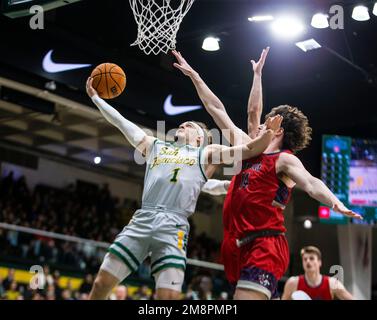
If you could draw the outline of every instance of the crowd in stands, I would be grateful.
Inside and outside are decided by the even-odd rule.
[[[30,191],[24,177],[15,178],[12,172],[0,179],[0,222],[63,234],[97,241],[111,243],[129,219],[125,213],[134,212],[140,205],[134,201],[129,201],[122,203],[116,198],[112,197],[107,184],[100,187],[83,182],[79,182],[64,189],[58,189],[43,185],[38,185]],[[0,228],[0,261],[15,263],[37,264],[44,265],[48,275],[45,288],[41,290],[32,290],[27,286],[14,282],[11,272],[6,279],[0,279],[0,296],[9,299],[86,299],[93,280],[93,276],[98,270],[106,249],[86,244],[82,244]],[[226,297],[228,288],[222,272],[188,266],[186,274],[186,282],[184,286],[185,299],[209,299]],[[191,229],[188,245],[188,258],[214,262],[218,262],[219,244],[204,233],[197,234],[195,226],[191,220]],[[71,271],[77,271],[86,276],[82,286],[79,290],[72,290],[69,286],[63,290],[58,284],[60,272]],[[140,267],[135,277],[150,286],[153,281],[150,277],[150,262],[148,258]],[[148,287],[141,285],[140,290],[132,299],[153,299],[153,293],[150,297],[146,293]],[[127,294],[127,288],[120,286],[114,293],[112,298],[119,296],[131,297]],[[55,271],[50,275],[49,266]]]
[[[47,265],[44,268],[45,282],[42,288],[33,289],[30,284],[19,283],[15,279],[15,269],[9,269],[8,275],[3,279],[0,275],[0,300],[88,300],[89,295],[94,278],[93,274],[87,274],[82,283],[75,291],[69,281],[64,288],[60,285],[60,279],[61,275],[57,270],[52,273]],[[202,275],[197,275],[192,280],[187,291],[181,295],[183,300],[225,300],[229,299],[229,294],[225,291],[216,296],[213,293],[213,282],[210,276]],[[120,283],[109,296],[109,300],[155,300],[155,292],[146,285],[140,285],[136,290],[132,290],[132,295],[128,286]]]

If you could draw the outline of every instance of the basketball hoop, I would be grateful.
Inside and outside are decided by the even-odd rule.
[[[129,0],[134,16],[136,22],[138,26],[138,32],[136,41],[130,46],[137,46],[148,55],[152,53],[156,55],[162,52],[166,53],[170,50],[175,50],[177,32],[184,17],[190,9],[195,0]]]

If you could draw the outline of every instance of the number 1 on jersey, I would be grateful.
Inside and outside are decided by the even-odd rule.
[[[181,169],[182,168],[177,168],[173,170],[173,176],[170,181],[171,182],[176,183],[178,181],[177,178],[178,174]]]

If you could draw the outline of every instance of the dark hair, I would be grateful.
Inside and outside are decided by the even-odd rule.
[[[319,258],[317,259],[322,260],[321,256],[321,252],[317,247],[313,246],[307,246],[303,248],[302,247],[300,254],[301,252],[301,257],[305,254],[314,254]]]
[[[307,147],[311,140],[312,129],[309,125],[309,123],[307,118],[298,108],[287,105],[282,105],[272,109],[270,113],[266,115],[266,119],[280,114],[283,118],[282,125],[281,125],[284,130],[283,146],[281,147],[284,149],[288,149],[294,152],[297,152]]]

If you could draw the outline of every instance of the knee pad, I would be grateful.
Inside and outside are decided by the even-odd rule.
[[[163,288],[170,289],[176,291],[181,292],[184,279],[184,271],[180,269],[176,268],[168,268],[163,270],[162,270],[154,275],[156,284],[156,289]]]
[[[118,279],[120,282],[122,281],[131,274],[131,271],[129,267],[118,258],[115,256],[109,253],[107,253],[100,268],[102,270],[104,270],[108,272]]]

